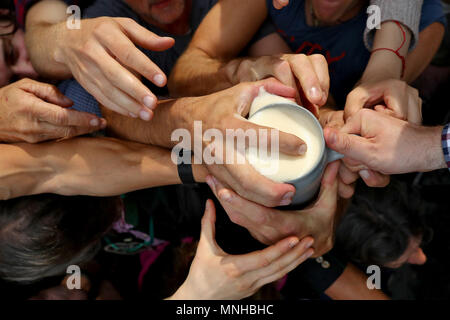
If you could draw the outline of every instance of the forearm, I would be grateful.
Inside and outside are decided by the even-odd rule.
[[[189,48],[177,62],[169,78],[168,83],[170,94],[173,97],[200,96],[216,92],[234,86],[229,76],[234,74],[234,63],[231,61],[231,69],[228,63],[220,60],[209,57],[207,53],[198,48]]]
[[[188,118],[191,113],[190,109],[195,106],[199,98],[191,97],[187,98],[182,98],[174,100],[167,100],[158,102],[158,106],[154,112],[154,116],[151,122],[143,121],[137,118],[126,117],[101,106],[101,110],[103,115],[108,122],[108,134],[115,137],[126,140],[168,148],[174,147],[179,141],[172,141],[171,137],[173,132],[178,129],[186,129],[193,133],[193,121]]]
[[[24,144],[10,145],[0,145],[1,153],[6,155],[0,164],[1,199],[6,199],[33,194],[50,193],[66,195],[112,196],[147,188],[180,183],[176,165],[171,159],[171,154],[169,150],[111,139],[81,138],[58,142],[54,142],[37,145]],[[205,180],[206,172],[201,166],[193,166],[195,180],[201,182]]]
[[[440,22],[435,22],[420,32],[418,43],[415,49],[409,53],[406,59],[406,68],[403,80],[410,83],[416,80],[428,66],[437,52],[441,44],[445,31],[444,27]]]
[[[33,6],[27,14],[26,25],[27,30],[26,35],[26,43],[31,62],[38,73],[43,76],[55,79],[64,79],[72,76],[70,70],[62,64],[56,61],[56,57],[58,49],[58,41],[64,37],[64,33],[67,27],[65,21],[67,17],[66,12],[67,7],[62,1],[48,0],[38,2]]]
[[[324,293],[334,300],[389,300],[389,297],[384,294],[381,290],[372,290],[368,289],[367,284],[367,277],[361,271],[351,264],[348,264],[341,276],[340,276]]]
[[[401,59],[392,52],[385,50],[379,50],[372,53],[370,60],[360,81],[360,83],[374,82],[390,79],[400,79],[401,77],[403,68]],[[403,34],[399,26],[395,22],[389,21],[382,24],[381,29],[376,32],[372,50],[383,48],[388,48],[394,50],[396,50],[401,47],[399,54],[404,57],[406,57],[411,39],[411,34],[409,30],[403,26],[402,27],[405,32],[406,39],[405,43],[401,46],[404,39]]]
[[[265,0],[243,1],[239,0],[218,1],[199,26],[189,47],[176,64],[169,78],[169,89],[172,96],[178,97],[203,95],[221,90],[231,86],[225,66],[240,53],[251,40],[263,23],[267,16],[267,11]]]

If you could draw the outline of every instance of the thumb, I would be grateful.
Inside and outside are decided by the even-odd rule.
[[[367,165],[367,158],[370,154],[370,142],[364,138],[353,134],[344,133],[333,128],[327,127],[324,131],[324,135],[328,146],[332,149],[344,155],[349,158]]]
[[[201,222],[202,226],[200,239],[199,244],[199,248],[205,246],[209,248],[214,252],[218,253],[222,251],[218,245],[215,239],[215,229],[216,213],[214,203],[210,198],[206,203],[205,212]]]
[[[340,166],[340,161],[335,161],[327,166],[322,181],[321,188],[318,200],[316,205],[326,208],[334,208],[337,202],[338,194],[338,189],[339,181],[337,178]]]

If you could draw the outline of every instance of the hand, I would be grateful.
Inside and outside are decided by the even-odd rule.
[[[165,37],[161,38],[149,31],[130,19],[103,17],[99,18],[82,20],[82,28],[78,30],[70,30],[66,28],[65,22],[61,25],[62,34],[58,37],[59,43],[55,56],[55,60],[70,70],[75,79],[105,107],[126,116],[139,117],[143,120],[149,121],[153,115],[152,109],[156,108],[157,98],[135,75],[142,75],[157,86],[162,87],[166,84],[167,80],[163,72],[142,52],[134,44],[149,50],[158,51],[165,51],[174,45],[174,39]]]
[[[422,101],[416,89],[409,86],[406,82],[393,79],[373,83],[361,84],[348,95],[345,108],[345,118],[346,120],[363,108],[368,107],[372,107],[377,111],[390,115],[399,119],[406,120],[411,123],[420,125],[422,122]]]
[[[286,54],[275,56],[265,56],[254,59],[249,59],[241,60],[240,64],[234,76],[231,77],[233,83],[262,80],[270,76],[274,77],[286,85],[298,90],[296,99],[300,104],[311,111],[318,117],[318,109],[327,102],[330,84],[328,69],[328,64],[324,56],[318,54],[309,56],[302,54]]]
[[[368,186],[375,187],[384,187],[388,185],[390,181],[390,177],[369,169],[354,161],[345,158],[341,160],[342,164],[339,170],[339,196],[345,199],[349,199],[354,195],[356,181],[361,177]],[[337,111],[331,108],[321,108],[320,113],[320,122],[323,128],[329,127],[338,130],[342,128],[345,124],[344,115],[344,111],[341,110]]]
[[[286,237],[295,235],[300,239],[306,236],[312,236],[314,239],[314,246],[315,256],[320,256],[326,253],[333,247],[334,239],[334,234],[338,216],[336,215],[337,207],[337,202],[338,180],[336,179],[339,168],[339,162],[334,162],[327,167],[322,182],[321,190],[318,199],[315,204],[305,210],[297,211],[282,211],[265,207],[244,199],[232,191],[224,187],[218,180],[211,176],[207,178],[207,182],[226,211],[231,221],[249,230],[253,237],[262,243],[269,245],[274,243]]]
[[[98,118],[91,114],[65,109],[72,105],[72,102],[61,93],[54,86],[28,79],[23,79],[0,89],[0,141],[13,143],[14,142],[23,142],[36,143],[48,140],[64,138],[70,138],[75,136],[87,134],[102,129],[106,127],[106,120]]]
[[[386,174],[400,174],[419,171],[429,171],[446,167],[441,142],[442,127],[434,127],[430,128],[418,126],[369,109],[362,109],[350,118],[340,131],[330,128],[325,129],[325,137],[329,147],[343,154],[348,158],[360,163],[366,168]]]
[[[289,0],[273,0],[273,6],[277,9],[281,9],[286,6],[289,5]]]
[[[249,297],[266,284],[279,280],[306,260],[314,253],[310,247],[314,240],[308,237],[299,242],[297,237],[289,237],[263,250],[243,255],[228,255],[219,247],[215,240],[215,209],[212,200],[207,200],[205,214],[202,220],[202,231],[195,258],[191,266],[188,277],[184,283],[170,299],[177,300],[235,300]]]
[[[184,117],[189,118],[184,121],[193,127],[194,121],[202,120],[202,128],[205,133],[209,130],[218,130],[224,138],[230,130],[234,129],[238,139],[248,143],[248,139],[244,136],[249,132],[254,132],[257,138],[260,129],[266,129],[268,133],[268,146],[271,147],[271,131],[276,129],[259,126],[250,122],[245,118],[249,112],[252,101],[258,95],[260,88],[264,87],[267,92],[291,98],[295,96],[295,91],[272,78],[255,83],[243,83],[229,89],[207,96],[194,99],[191,104],[187,106],[182,110]],[[245,149],[235,143],[231,146],[224,143],[223,139],[216,139],[212,141],[203,139],[202,149],[194,148],[195,154],[200,155],[210,154],[219,159],[213,163],[209,163],[207,159],[202,159],[202,163],[206,163],[209,172],[235,191],[241,196],[252,201],[271,207],[290,204],[296,190],[292,185],[274,182],[258,173],[244,158]],[[305,153],[307,148],[304,142],[296,136],[279,131],[279,146],[281,152],[292,155],[301,155]],[[234,157],[228,162],[227,155],[241,155],[241,163]],[[191,137],[195,137],[196,131],[191,127]]]

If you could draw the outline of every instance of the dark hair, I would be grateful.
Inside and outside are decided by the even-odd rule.
[[[92,258],[99,247],[99,240],[117,218],[119,209],[116,198],[68,197],[53,195],[39,195],[14,199],[0,202],[0,277],[7,281],[19,282],[25,284],[65,273],[66,269],[69,265],[82,263]]]
[[[370,188],[362,184],[359,184],[352,202],[339,225],[336,232],[336,244],[339,250],[343,251],[347,257],[356,262],[366,264],[384,265],[396,260],[403,255],[409,244],[411,238],[422,236],[425,241],[431,236],[431,231],[425,223],[425,205],[420,199],[419,193],[405,183],[393,180],[387,188]]]

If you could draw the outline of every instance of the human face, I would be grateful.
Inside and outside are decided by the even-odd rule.
[[[353,0],[311,0],[315,15],[318,20],[324,24],[329,25],[337,24],[341,20],[345,20],[349,19],[358,12],[361,8],[365,1]]]
[[[396,260],[385,265],[386,267],[391,268],[399,268],[406,263],[417,265],[422,265],[426,263],[427,259],[426,255],[420,247],[422,241],[422,237],[414,237],[410,239],[408,247],[402,256]]]
[[[157,24],[168,25],[172,24],[181,18],[186,8],[186,0],[126,0],[126,1],[130,7],[147,21],[147,22],[152,23],[156,22]]]
[[[34,69],[29,59],[25,44],[24,34],[22,30],[18,29],[13,35],[9,36],[0,37],[0,88],[10,83],[11,79],[16,76],[19,79],[27,77],[30,78],[35,79],[39,76]]]

